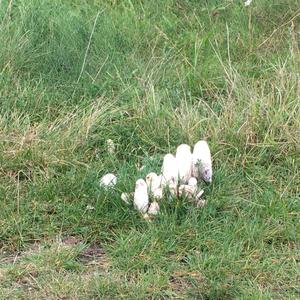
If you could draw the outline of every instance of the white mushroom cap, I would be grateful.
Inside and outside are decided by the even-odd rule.
[[[188,182],[188,185],[191,186],[197,186],[197,179],[195,177],[191,177]]]
[[[161,200],[163,197],[163,189],[161,188],[156,189],[153,193],[153,197],[158,200]]]
[[[135,190],[134,195],[134,204],[135,208],[139,210],[140,212],[144,213],[147,211],[149,203],[149,199],[146,182],[142,179],[138,179],[136,182]]]
[[[178,181],[178,168],[176,159],[173,155],[169,153],[164,156],[163,164],[162,169],[162,181],[166,184],[170,182],[177,183]]]
[[[176,151],[176,159],[178,167],[179,178],[181,183],[186,184],[192,175],[192,158],[191,149],[189,145],[185,144],[180,144],[182,145],[179,145]]]
[[[193,157],[192,174],[195,177],[199,179],[203,179],[206,183],[211,183],[212,179],[213,172],[212,169],[212,162],[210,150],[208,145],[206,141],[200,140],[202,141],[199,141],[195,144],[192,156]]]
[[[146,181],[147,185],[151,192],[153,192],[160,187],[161,183],[161,176],[158,176],[156,173],[152,172],[146,176]]]
[[[148,210],[148,214],[151,215],[157,215],[159,211],[159,204],[155,201],[151,203]]]
[[[100,182],[100,186],[107,187],[111,187],[115,186],[117,181],[117,177],[114,174],[110,173],[108,174],[107,174],[102,177],[101,176]]]
[[[197,188],[196,186],[184,185],[180,185],[178,191],[178,195],[180,196],[185,195],[190,199],[194,199],[195,197],[195,193],[196,195]]]

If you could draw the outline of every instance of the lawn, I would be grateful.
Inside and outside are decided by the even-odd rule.
[[[243,0],[164,0],[85,1],[75,0],[1,0],[0,8],[0,299],[300,299],[300,293],[300,62],[300,0],[254,0],[246,8]],[[164,155],[183,143],[194,145],[200,138],[208,141],[213,157],[214,178],[211,185],[200,184],[205,191],[206,206],[200,209],[185,201],[161,201],[160,214],[151,222],[144,220],[138,212],[121,200],[120,192],[132,192],[137,178],[143,178],[151,171],[159,172]],[[100,176],[112,172],[118,176],[118,182],[114,190],[105,190],[99,186]],[[115,141],[115,153],[107,152],[107,139]]]

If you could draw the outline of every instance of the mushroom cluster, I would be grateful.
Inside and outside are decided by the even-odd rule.
[[[204,191],[198,188],[198,183],[202,180],[207,183],[212,183],[212,162],[210,150],[206,141],[200,140],[195,144],[192,153],[190,145],[182,144],[177,147],[175,156],[169,153],[164,156],[163,163],[161,170],[161,174],[157,175],[156,173],[152,172],[147,175],[145,179],[141,178],[136,181],[134,193],[121,193],[121,199],[128,204],[133,196],[133,203],[135,208],[146,218],[157,215],[159,211],[159,201],[164,198],[167,192],[173,197],[184,197],[193,202],[199,207],[204,206],[206,202],[202,198]],[[107,174],[101,178],[100,183],[105,186],[110,186],[116,184],[116,178],[111,174]]]

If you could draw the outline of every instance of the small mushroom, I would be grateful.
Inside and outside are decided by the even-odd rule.
[[[157,189],[160,187],[161,183],[161,176],[158,176],[156,173],[152,172],[146,176],[146,182],[149,189],[152,193]]]
[[[202,140],[200,141],[199,141],[195,144],[192,156],[193,161],[192,166],[192,176],[196,177],[196,178],[204,180],[207,184],[212,182],[212,164],[211,153],[208,145],[206,141]]]
[[[155,201],[153,201],[150,205],[148,210],[148,214],[151,215],[157,215],[159,211],[159,204]]]
[[[158,200],[161,200],[163,197],[163,189],[161,188],[157,188],[153,193],[153,197]]]
[[[197,187],[197,179],[195,177],[191,177],[188,182],[189,187],[190,186]]]
[[[188,199],[194,199],[195,197],[195,195],[197,190],[197,186],[184,185],[180,185],[178,191],[178,196],[186,195]]]
[[[101,176],[100,182],[100,186],[107,187],[111,187],[115,186],[117,182],[117,178],[114,174],[110,173],[108,174],[107,174],[102,177]]]
[[[187,184],[189,180],[192,175],[192,155],[190,146],[186,144],[182,144],[177,147],[176,154],[176,160],[178,168],[179,177],[179,181],[184,184]]]
[[[173,155],[169,153],[164,156],[163,164],[162,169],[162,180],[164,185],[166,185],[169,183],[176,183],[177,185],[178,179],[178,167],[176,159]]]
[[[142,179],[138,179],[136,182],[135,190],[134,195],[134,205],[136,209],[143,213],[146,213],[149,203],[149,199],[146,182]]]

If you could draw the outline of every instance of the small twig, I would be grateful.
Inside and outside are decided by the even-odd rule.
[[[20,172],[22,171],[18,171],[17,178],[17,214],[20,215]]]
[[[93,79],[92,82],[94,83],[100,73],[102,69],[106,63],[109,57],[108,55],[99,69],[96,75]]]
[[[229,34],[229,30],[227,22],[226,23],[227,39],[227,45],[228,61],[230,69],[232,68],[231,62],[230,49],[230,42],[229,38],[230,40]]]
[[[293,20],[291,23],[291,34],[292,46],[292,50],[293,54],[296,53],[294,54],[299,54],[299,49],[297,39],[297,31],[296,26]]]
[[[281,200],[287,191],[289,187],[294,180],[297,176],[297,175],[296,173],[286,186],[282,193],[280,194],[280,198]]]
[[[213,110],[208,103],[201,98],[196,98],[196,99],[205,105],[215,117],[219,120],[220,118]]]
[[[94,34],[95,29],[98,17],[99,17],[100,13],[100,11],[98,11],[98,12],[95,19],[91,33],[89,39],[88,44],[86,49],[84,58],[82,66],[81,71],[78,78],[76,83],[78,83],[79,82],[81,77],[83,73],[86,62],[87,57],[91,42],[93,34]]]
[[[300,16],[300,10],[298,10],[294,16],[288,21],[282,24],[273,31],[269,37],[265,39],[262,43],[257,46],[257,49],[264,45],[269,39],[271,39],[274,34],[283,27],[287,25],[299,16]]]
[[[79,82],[83,73],[85,67],[86,61],[90,46],[93,34],[94,34],[95,29],[99,15],[105,10],[103,9],[102,11],[98,11],[98,12],[95,19],[91,33],[89,39],[87,47],[85,53],[81,69],[80,73],[76,82],[76,86],[73,92],[72,98],[73,98],[76,92],[78,85]]]

